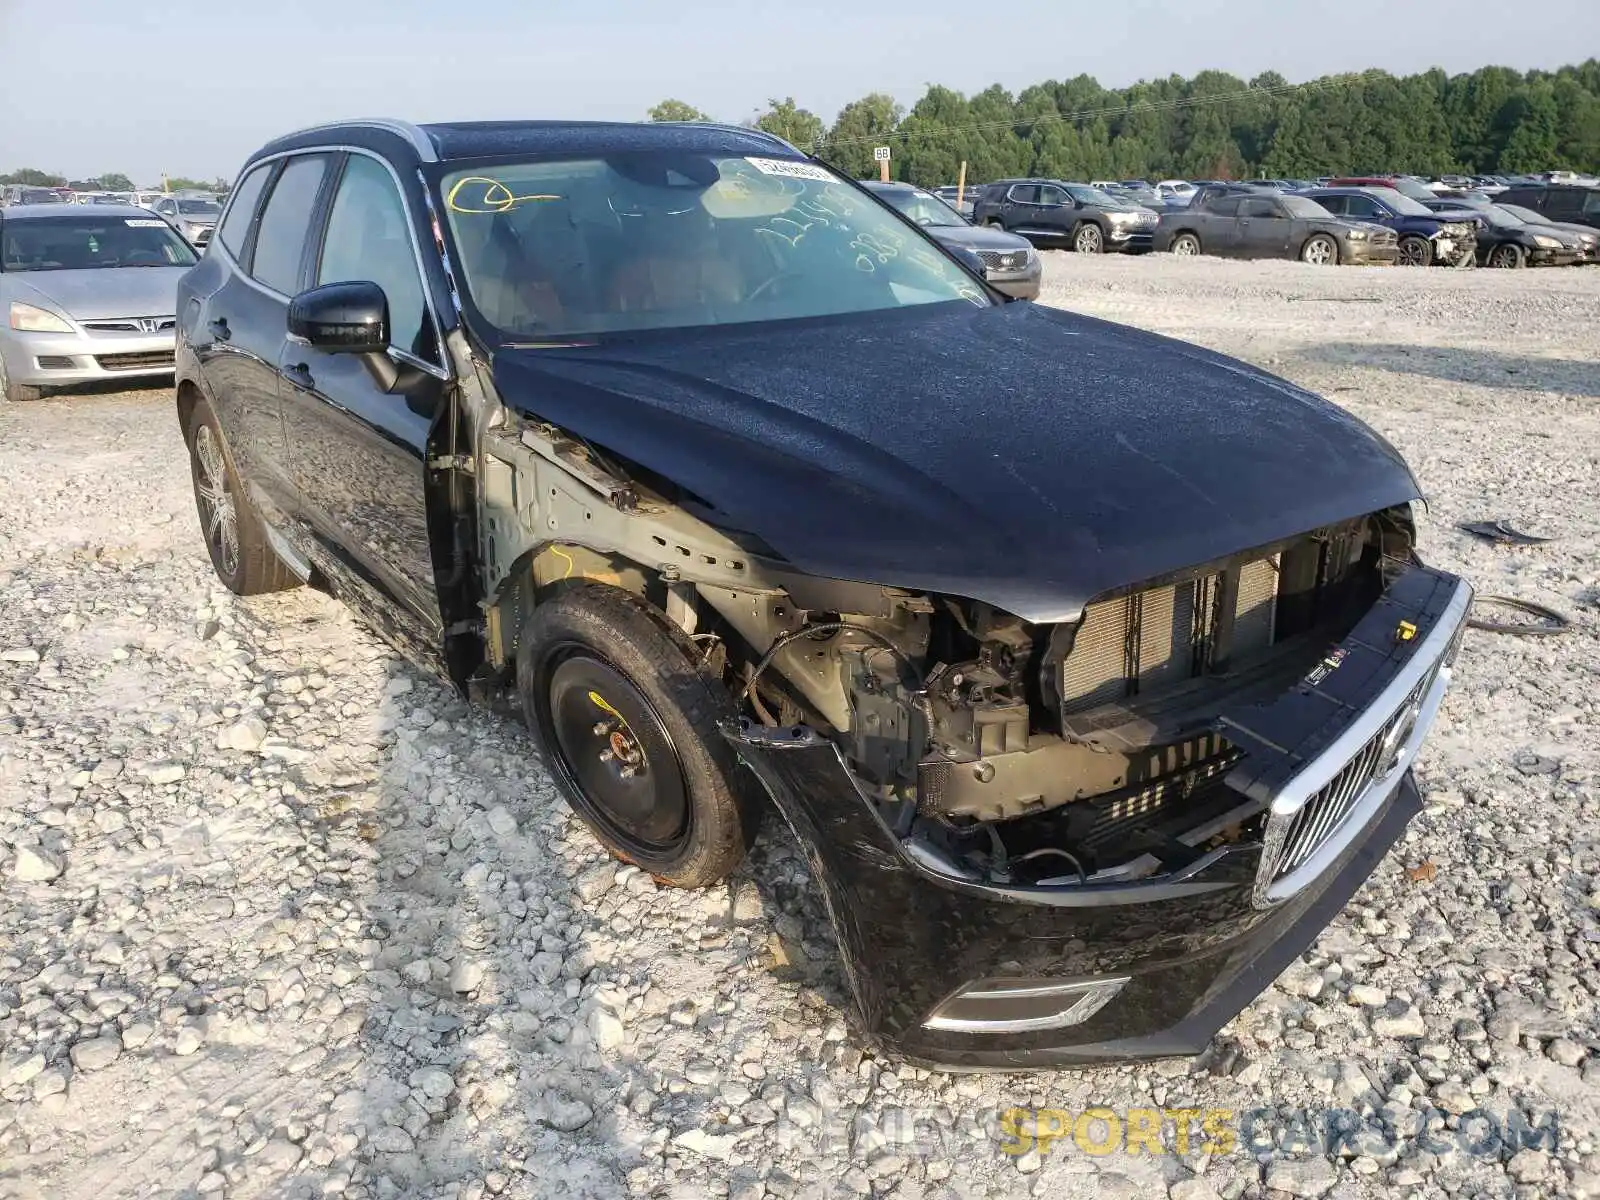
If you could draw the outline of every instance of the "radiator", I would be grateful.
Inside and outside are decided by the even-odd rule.
[[[1218,601],[1224,591],[1221,574],[1088,605],[1070,653],[1063,661],[1060,691],[1063,714],[1079,713],[1141,693],[1163,688],[1207,672],[1218,622]],[[1229,654],[1230,660],[1270,647],[1274,639],[1279,571],[1277,555],[1244,564],[1239,570]]]

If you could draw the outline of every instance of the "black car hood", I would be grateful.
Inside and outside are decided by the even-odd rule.
[[[982,308],[957,302],[845,317],[714,327],[641,335],[572,348],[501,348],[494,354],[494,380],[508,406],[558,425],[689,489],[709,506],[714,525],[755,535],[801,570],[824,576],[977,598],[1033,621],[1070,620],[1095,595],[1418,497],[1417,483],[1396,451],[1379,434],[1331,403],[1243,363],[1182,342],[1031,303]]]
[[[992,250],[1002,252],[1010,252],[1029,249],[1031,244],[1019,235],[1008,233],[996,228],[967,225],[928,226],[923,231],[945,245],[965,247],[976,250]]]

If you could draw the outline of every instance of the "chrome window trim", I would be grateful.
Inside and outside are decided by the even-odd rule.
[[[418,126],[413,123],[394,118],[381,118],[351,118],[313,125],[287,133],[274,140],[349,129],[371,129],[391,133],[407,141],[424,162],[440,162],[437,151],[428,135]]]
[[[434,321],[441,359],[445,357],[442,345],[447,328],[440,319],[428,283],[428,276],[418,240],[416,215],[398,171],[385,157],[366,148],[340,144],[329,144],[276,152],[250,161],[240,177],[261,165],[284,159],[308,155],[337,153],[358,154],[379,162],[392,178],[406,214],[409,240],[422,288],[426,311]],[[221,253],[244,283],[269,296],[287,304],[292,298],[262,283],[245,270],[219,238],[211,238],[206,251]],[[392,345],[388,352],[391,358],[411,364],[442,380],[448,381],[454,378],[447,366],[426,360]],[[226,219],[229,210],[225,208],[218,222]],[[229,205],[231,209],[233,194],[230,190]]]

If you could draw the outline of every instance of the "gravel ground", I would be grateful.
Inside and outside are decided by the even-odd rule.
[[[1375,270],[1049,254],[1045,300],[1231,351],[1330,395],[1382,429],[1413,462],[1429,495],[1424,553],[1480,587],[1557,606],[1575,625],[1559,639],[1472,635],[1421,768],[1429,809],[1318,945],[1192,1061],[1025,1076],[947,1076],[878,1061],[851,1042],[833,949],[803,863],[785,832],[770,832],[732,886],[698,894],[658,891],[646,875],[610,864],[560,804],[514,722],[467,706],[406,666],[332,601],[307,591],[241,603],[218,589],[202,550],[168,390],[81,394],[0,410],[0,1093],[0,1195],[72,1200],[119,1196],[618,1196],[1171,1197],[1600,1195],[1600,904],[1596,449],[1600,442],[1600,269],[1512,273]],[[1533,549],[1494,549],[1453,528],[1488,517],[1557,539]],[[1164,1154],[1120,1140],[1130,1109],[1163,1108]],[[1059,1141],[1014,1154],[1094,1105],[1114,1110]],[[1363,1126],[1353,1138],[1325,1137],[1330,1109]],[[999,1115],[1014,1106],[1054,1110],[1020,1126]]]

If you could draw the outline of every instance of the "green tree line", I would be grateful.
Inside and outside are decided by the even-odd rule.
[[[1520,173],[1560,168],[1600,174],[1600,58],[1555,70],[1522,72],[1491,66],[1455,76],[1436,69],[1404,77],[1375,70],[1292,85],[1272,71],[1247,80],[1215,70],[1107,89],[1089,75],[1032,85],[1015,95],[997,84],[971,96],[935,84],[907,111],[887,95],[875,92],[844,106],[831,126],[791,98],[773,100],[746,124],[777,134],[859,178],[874,174],[873,146],[891,145],[893,177],[928,187],[954,181],[964,160],[969,182],[1020,176],[1067,178],[1250,178],[1373,173]],[[682,100],[667,100],[649,111],[652,121],[708,120],[707,115]]]
[[[63,187],[81,191],[131,191],[138,190],[128,175],[120,173],[108,173],[89,179],[71,180],[67,176],[34,168],[23,168],[7,173],[0,173],[0,185],[16,184],[43,187]],[[211,181],[203,181],[177,176],[168,178],[168,186],[173,191],[194,190],[224,193],[231,187],[231,182],[220,177]]]

